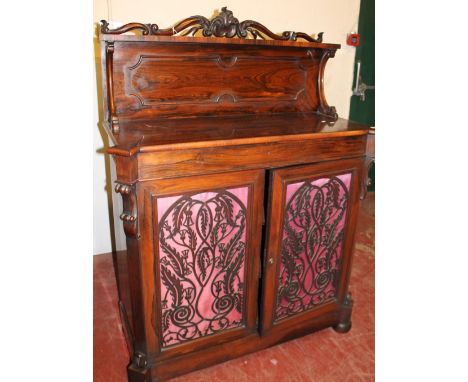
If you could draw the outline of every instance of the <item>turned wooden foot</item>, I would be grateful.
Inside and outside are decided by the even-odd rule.
[[[340,323],[334,326],[333,328],[336,332],[341,333],[345,333],[349,331],[350,330],[352,326],[352,322],[350,321],[345,323]]]
[[[351,329],[352,325],[351,316],[353,304],[353,301],[349,292],[344,299],[340,313],[339,321],[333,328],[336,332],[341,333],[346,333]]]
[[[151,382],[151,378],[150,371],[147,367],[147,363],[146,358],[140,355],[136,354],[133,358],[132,362],[130,364],[127,369],[128,378],[129,382]]]

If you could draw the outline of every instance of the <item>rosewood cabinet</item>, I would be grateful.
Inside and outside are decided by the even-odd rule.
[[[327,327],[345,333],[351,328],[352,299],[348,291],[351,259],[359,200],[365,191],[366,147],[368,128],[340,118],[325,99],[323,75],[327,60],[334,55],[340,45],[323,43],[321,33],[315,39],[301,32],[273,33],[262,24],[249,20],[240,22],[224,7],[212,21],[200,16],[188,18],[167,29],[159,29],[156,24],[131,23],[114,30],[103,20],[101,31],[104,83],[105,126],[113,143],[108,150],[116,163],[115,191],[122,196],[121,218],[126,240],[126,248],[114,254],[121,318],[131,357],[128,369],[129,381],[160,381],[264,348]]]

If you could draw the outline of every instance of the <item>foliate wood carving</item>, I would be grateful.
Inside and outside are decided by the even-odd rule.
[[[135,184],[129,184],[121,183],[117,182],[115,189],[116,192],[121,194],[123,202],[123,211],[120,216],[120,218],[123,222],[124,231],[127,237],[139,237],[138,233],[137,220],[137,203],[135,189]]]
[[[223,7],[220,14],[211,20],[203,16],[192,16],[181,21],[171,28],[161,29],[156,24],[129,23],[115,29],[109,29],[109,23],[105,20],[101,20],[101,34],[121,34],[135,30],[140,30],[143,35],[170,36],[180,35],[183,36],[194,35],[201,30],[204,37],[219,37],[234,38],[232,37],[245,38],[251,37],[254,39],[260,38],[265,40],[267,39],[293,41],[299,39],[303,39],[310,42],[322,42],[323,36],[323,32],[318,33],[317,38],[313,38],[305,33],[301,32],[285,31],[280,35],[273,32],[259,22],[251,20],[246,20],[241,22],[233,16],[233,12]]]
[[[311,181],[292,183],[287,186],[286,207],[284,212],[283,235],[281,251],[281,266],[278,280],[279,284],[277,296],[276,320],[280,320],[310,309],[314,308],[335,298],[337,293],[347,215],[351,174],[347,173],[329,178],[322,178]]]
[[[175,202],[173,197],[158,199],[160,265],[162,322],[161,323],[162,342],[164,347],[215,334],[244,325],[244,272],[246,249],[247,203],[248,187],[180,196]]]
[[[317,111],[318,114],[330,117],[334,120],[338,120],[338,115],[334,106],[329,106],[326,99],[325,95],[324,86],[324,72],[327,61],[335,55],[335,50],[331,49],[324,49],[320,60],[319,67],[319,72],[317,80],[318,82],[317,84],[319,100],[319,105]]]

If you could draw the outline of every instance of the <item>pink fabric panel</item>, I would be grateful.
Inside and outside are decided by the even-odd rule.
[[[276,320],[288,317],[327,302],[336,296],[347,211],[351,173],[290,184],[286,187],[286,205],[284,214],[280,269],[276,311]]]
[[[248,186],[234,189],[158,198],[159,244],[162,314],[162,341],[164,347],[213,334],[225,329],[229,329],[243,325],[244,306],[244,274],[246,234],[246,211],[248,200]]]

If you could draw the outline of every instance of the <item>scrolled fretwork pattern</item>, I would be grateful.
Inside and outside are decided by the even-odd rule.
[[[101,20],[101,34],[122,34],[130,31],[139,30],[144,35],[171,36],[179,35],[183,36],[194,35],[200,31],[205,38],[210,36],[231,38],[235,37],[242,38],[252,37],[254,39],[260,38],[266,40],[266,39],[295,41],[300,38],[310,42],[322,42],[323,32],[320,32],[315,39],[303,32],[286,31],[279,35],[273,32],[259,22],[251,20],[240,21],[234,17],[233,12],[224,7],[218,15],[211,20],[203,16],[192,16],[183,20],[175,25],[171,28],[162,29],[156,24],[128,23],[116,29],[109,29],[109,23],[105,20]]]
[[[246,222],[248,186],[234,189],[172,197],[158,198],[159,244],[159,271],[160,279],[162,346],[164,347],[214,334],[224,330],[242,326],[244,322],[244,270],[246,246]]]
[[[275,319],[279,320],[310,309],[329,301],[336,297],[348,205],[351,173],[342,175],[291,184],[287,185],[281,249],[281,262],[279,274]]]

